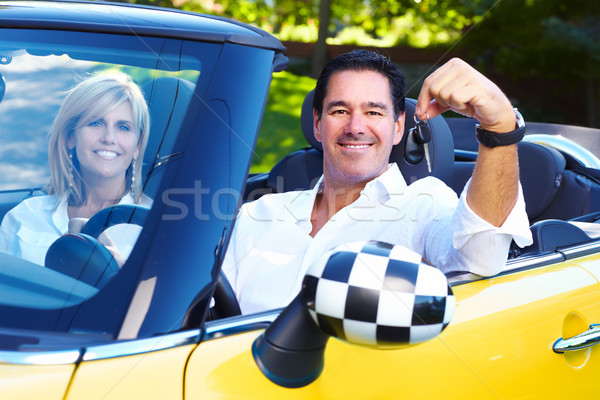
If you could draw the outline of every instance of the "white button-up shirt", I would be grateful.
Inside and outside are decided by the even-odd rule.
[[[310,234],[312,230],[311,215],[316,196],[323,184],[323,177],[312,190],[267,195],[254,202],[243,205],[239,213],[224,261],[223,270],[235,290],[243,313],[256,312],[285,306],[298,294],[304,274],[311,264],[327,251],[339,245],[354,241],[375,240],[402,245],[420,254],[434,266],[445,272],[466,271],[485,276],[497,274],[505,264],[512,239],[521,247],[532,243],[521,187],[516,205],[502,226],[497,228],[477,216],[467,205],[466,196],[468,183],[459,200],[452,189],[436,178],[428,177],[407,185],[396,164],[391,164],[387,171],[366,185],[358,199],[334,215],[313,238]]]

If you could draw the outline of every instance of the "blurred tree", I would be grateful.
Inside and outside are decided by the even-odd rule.
[[[384,2],[376,2],[372,0],[199,0],[137,0],[138,3],[148,3],[165,7],[175,7],[193,11],[222,15],[262,27],[276,34],[288,30],[288,27],[318,27],[322,32],[318,40],[323,41],[327,38],[335,35],[346,28],[360,29],[365,36],[375,40],[387,36],[392,32],[396,37],[396,42],[407,42],[414,32],[429,31],[433,32],[432,41],[437,42],[433,36],[441,34],[449,39],[457,39],[464,26],[473,22],[471,16],[472,12],[471,1],[463,0],[388,0]],[[311,42],[317,39],[309,37]],[[430,44],[427,40],[423,45]]]
[[[327,60],[327,45],[326,41],[329,36],[329,31],[331,0],[320,0],[319,9],[319,24],[318,37],[315,46],[315,51],[312,58],[311,71],[311,75],[316,78],[319,75]]]
[[[547,108],[548,98],[561,98],[561,94],[570,95],[578,88],[582,106],[576,112],[587,115],[585,123],[591,126],[600,126],[600,1],[596,0],[441,0],[388,0],[381,2],[369,0],[129,0],[144,3],[221,15],[259,26],[285,40],[302,40],[316,43],[311,69],[314,77],[325,62],[327,43],[381,46],[409,45],[415,47],[442,46],[446,48],[459,48],[479,69],[511,77],[516,85],[531,87],[531,81],[541,82],[532,93],[527,93],[528,98],[533,99],[538,95],[541,111],[547,114],[562,111]],[[568,83],[559,88],[557,81]]]
[[[384,2],[376,2],[372,0],[320,0],[319,5],[319,33],[312,65],[313,77],[321,69],[325,61],[324,57],[327,39],[337,35],[343,44],[391,46],[402,44],[406,44],[418,47],[426,47],[433,44],[449,44],[459,39],[465,27],[477,21],[480,16],[476,13],[480,9],[472,7],[471,2],[463,0],[388,0]],[[295,3],[293,0],[279,0]]]
[[[576,112],[587,114],[587,125],[592,126],[599,126],[600,104],[600,1],[572,0],[568,2],[560,0],[503,0],[493,7],[485,17],[463,40],[462,47],[468,50],[470,57],[479,67],[509,75],[517,81],[526,82],[532,80],[540,82],[539,91],[543,93],[572,90],[583,88],[580,96],[585,98],[584,102],[587,109],[580,109]],[[475,3],[482,9],[489,8],[496,2],[490,0],[482,0]],[[564,93],[552,93],[557,99]],[[561,108],[565,105],[559,101],[556,108]]]

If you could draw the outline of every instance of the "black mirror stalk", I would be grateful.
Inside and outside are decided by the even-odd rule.
[[[325,349],[329,336],[323,333],[316,325],[298,295],[283,311],[277,319],[269,327],[253,344],[252,353],[256,363],[265,376],[278,385],[289,388],[296,388],[305,386],[317,379],[323,370]]]

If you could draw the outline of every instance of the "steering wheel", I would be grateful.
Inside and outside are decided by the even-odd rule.
[[[208,320],[212,320],[234,316],[241,315],[241,310],[235,293],[230,283],[225,274],[221,271],[216,283],[215,289],[213,294],[214,304],[209,310]]]
[[[220,271],[220,274],[216,281],[212,298],[214,305],[210,307],[206,316],[206,321],[213,321],[218,319],[240,315],[241,311],[234,291],[223,271]],[[188,329],[198,328],[202,322],[206,307],[206,299],[205,292],[203,291],[196,296],[196,297],[186,312],[182,325],[183,328]]]
[[[98,288],[103,287],[113,276],[117,274],[120,268],[117,264],[112,254],[103,244],[98,241],[98,236],[105,230],[114,225],[125,223],[143,226],[149,211],[147,207],[136,205],[116,205],[99,211],[85,224],[80,233],[74,234],[65,234],[54,242],[47,251],[45,259],[45,266],[61,273]]]
[[[105,230],[112,226],[119,224],[133,224],[143,226],[149,212],[149,208],[140,205],[132,204],[121,204],[105,208],[99,211],[90,218],[81,229],[81,233],[97,238]]]

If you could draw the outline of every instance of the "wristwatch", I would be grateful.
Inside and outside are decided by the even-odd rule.
[[[523,139],[525,131],[525,122],[520,112],[514,107],[516,118],[516,129],[512,131],[504,133],[499,133],[488,131],[480,127],[479,123],[476,126],[476,137],[479,143],[487,147],[492,148],[500,146],[505,146],[517,143]]]

